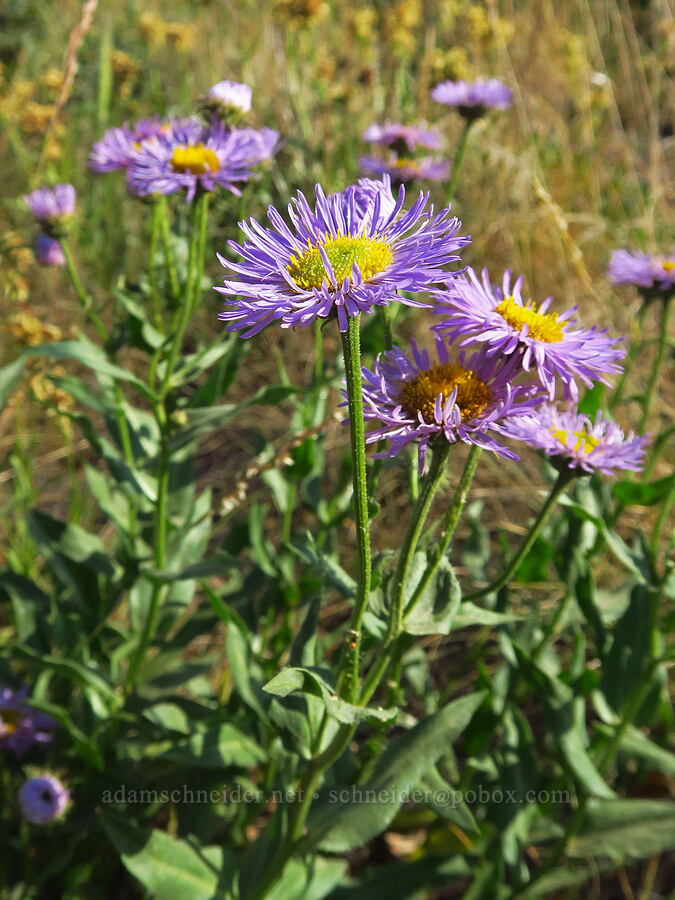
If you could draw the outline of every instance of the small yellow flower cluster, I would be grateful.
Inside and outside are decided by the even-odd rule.
[[[28,383],[31,396],[39,403],[49,408],[48,412],[63,412],[73,408],[74,400],[70,394],[56,385],[46,373],[38,372],[31,376]],[[52,366],[48,375],[55,377],[61,377],[67,374],[65,369],[60,366]]]
[[[130,96],[138,73],[138,66],[131,56],[121,50],[117,49],[113,51],[111,58],[112,67],[116,88],[116,92],[120,98],[126,99]]]
[[[63,334],[61,329],[57,326],[41,320],[26,310],[13,314],[9,319],[9,330],[21,347],[36,346],[43,343],[58,341],[62,339]]]
[[[0,221],[0,233],[2,233],[2,248],[0,252],[0,299],[12,303],[25,301],[29,294],[29,283],[26,276],[33,263],[33,254],[30,248],[26,246],[22,236],[6,227],[6,222]]]
[[[328,11],[328,5],[322,0],[274,0],[273,5],[274,12],[289,25],[297,27],[313,24],[325,16]]]
[[[384,29],[393,46],[394,51],[400,55],[409,55],[414,53],[416,49],[423,18],[423,10],[420,0],[400,0],[385,13]]]
[[[139,19],[139,29],[144,40],[152,47],[161,47],[167,44],[181,51],[188,51],[195,44],[195,27],[187,23],[167,22],[158,15],[152,12],[144,12]]]

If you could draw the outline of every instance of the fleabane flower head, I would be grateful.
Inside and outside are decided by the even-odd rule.
[[[513,93],[508,87],[496,79],[478,79],[472,82],[462,81],[446,81],[438,83],[431,91],[431,97],[438,102],[452,107],[456,107],[462,116],[468,119],[474,119],[483,115],[490,109],[505,109],[511,106],[513,102]]]
[[[517,455],[496,439],[510,419],[533,411],[541,401],[543,391],[538,383],[513,383],[520,370],[511,360],[505,362],[489,355],[483,347],[472,355],[459,351],[452,362],[446,342],[437,337],[435,358],[412,342],[410,357],[397,347],[378,357],[373,370],[362,368],[364,420],[379,423],[379,427],[366,435],[366,443],[375,443],[385,438],[391,444],[387,450],[375,455],[393,457],[410,443],[417,442],[420,473],[424,471],[427,444],[436,440],[472,444],[511,459],[518,459]]]
[[[126,126],[109,128],[104,134],[101,140],[94,144],[91,151],[88,165],[94,172],[102,174],[121,169],[126,169],[130,163],[134,154],[141,146],[144,141],[151,139],[169,131],[173,124],[185,124],[186,120],[164,121],[156,117],[140,120],[133,127]]]
[[[41,825],[47,824],[62,816],[68,804],[69,798],[69,792],[55,776],[46,774],[28,779],[21,787],[18,795],[19,805],[24,819],[30,823]]]
[[[671,254],[667,256],[651,255],[639,252],[631,253],[624,249],[614,250],[611,256],[607,272],[609,280],[616,285],[632,285],[640,289],[650,298],[655,297],[662,293],[667,295],[675,291],[675,256]]]
[[[522,296],[522,276],[511,286],[510,271],[504,273],[501,289],[490,282],[487,270],[483,270],[481,280],[470,267],[465,274],[447,282],[447,289],[436,293],[437,304],[432,312],[442,318],[432,329],[449,338],[465,337],[463,344],[483,342],[489,355],[514,356],[525,371],[536,370],[551,399],[555,396],[557,380],[561,381],[566,398],[578,399],[577,380],[591,387],[595,379],[607,383],[605,376],[623,371],[618,361],[625,355],[625,350],[618,345],[623,339],[609,337],[606,329],[575,327],[576,321],[573,317],[576,307],[559,314],[548,311],[554,298],[547,297],[539,307],[531,300],[525,301]]]
[[[632,431],[626,436],[619,426],[598,412],[594,420],[578,412],[576,405],[562,411],[551,403],[544,403],[535,412],[508,423],[506,430],[507,434],[544,452],[560,470],[571,470],[577,475],[591,474],[597,471],[606,475],[613,475],[619,470],[638,471],[642,469],[646,448],[650,440],[649,435],[635,436]]]
[[[252,95],[252,88],[247,84],[224,80],[211,87],[208,92],[205,101],[205,108],[215,114],[227,118],[233,113],[239,115],[244,115],[251,111]]]
[[[49,716],[32,708],[26,701],[28,696],[28,688],[24,687],[16,691],[6,687],[0,689],[0,750],[7,748],[18,758],[23,757],[34,745],[48,743],[53,739],[49,732],[58,727],[57,723]]]
[[[360,166],[363,171],[370,175],[378,176],[387,173],[394,184],[423,179],[427,180],[448,181],[450,174],[450,165],[448,161],[439,158],[427,157],[418,159],[392,154],[385,160],[374,157],[361,157]]]
[[[76,190],[70,183],[56,185],[54,188],[43,187],[35,190],[23,198],[29,207],[36,220],[43,224],[46,230],[55,235],[62,231],[75,210],[76,198]]]
[[[428,305],[401,295],[400,291],[423,291],[447,278],[447,264],[459,259],[457,252],[471,240],[458,235],[461,221],[450,216],[450,206],[435,214],[428,195],[422,192],[408,211],[403,211],[405,191],[402,185],[395,199],[387,175],[380,183],[363,179],[340,193],[326,195],[320,185],[315,186],[316,202],[312,207],[300,191],[288,206],[290,228],[273,206],[268,208],[269,229],[252,219],[239,225],[248,240],[243,244],[230,241],[230,247],[244,258],[242,262],[232,263],[219,255],[222,265],[237,275],[215,290],[233,297],[232,308],[220,314],[230,331],[244,331],[243,337],[253,336],[272,321],[280,321],[281,327],[307,326],[317,318],[336,316],[341,331],[347,331],[348,319],[396,300],[411,306]]]
[[[424,125],[408,126],[398,123],[385,122],[384,124],[371,124],[362,135],[363,142],[392,147],[410,152],[414,151],[418,145],[429,149],[439,149],[441,142],[441,135],[437,128],[430,128]]]
[[[254,167],[271,158],[279,147],[279,133],[270,129],[229,129],[222,123],[215,120],[207,127],[194,119],[180,125],[175,125],[167,132],[144,142],[133,154],[127,170],[127,185],[130,192],[138,196],[157,194],[169,194],[185,189],[187,201],[191,200],[197,188],[213,192],[219,185],[239,196],[241,192],[235,183],[246,181],[251,177]]]

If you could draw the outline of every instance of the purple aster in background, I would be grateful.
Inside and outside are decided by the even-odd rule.
[[[74,213],[76,201],[76,190],[71,184],[60,184],[51,189],[47,187],[36,189],[31,193],[23,196],[36,220],[51,226],[55,226]]]
[[[41,232],[34,241],[33,247],[36,259],[43,265],[48,266],[64,266],[66,261],[61,244],[59,240]]]
[[[395,300],[414,307],[427,305],[400,295],[400,291],[422,291],[448,277],[446,266],[459,258],[456,252],[470,241],[458,235],[461,221],[450,216],[450,206],[435,214],[427,194],[421,193],[409,211],[402,211],[406,191],[402,186],[395,201],[387,176],[379,183],[363,179],[340,193],[325,195],[320,185],[315,185],[316,201],[313,208],[300,191],[289,205],[290,228],[275,208],[269,206],[268,219],[273,228],[264,228],[254,219],[239,224],[247,239],[245,244],[230,242],[230,247],[244,258],[242,262],[233,264],[219,255],[222,265],[239,276],[237,280],[226,279],[224,287],[215,289],[232,297],[233,308],[219,315],[231,331],[244,330],[244,337],[252,336],[273,321],[280,320],[282,327],[306,326],[318,318],[336,315],[341,332],[347,331],[348,319]]]
[[[88,164],[91,169],[100,174],[127,168],[131,161],[134,152],[139,149],[142,142],[167,132],[171,127],[172,123],[155,118],[139,120],[133,127],[126,126],[109,128],[104,134],[101,140],[93,145]],[[184,124],[186,120],[180,120],[178,124]]]
[[[366,368],[362,370],[363,386],[364,420],[380,422],[380,427],[366,435],[366,443],[376,443],[383,439],[390,441],[391,448],[375,456],[394,456],[412,442],[417,441],[420,473],[424,471],[427,443],[437,439],[476,445],[510,459],[518,459],[517,455],[495,439],[510,419],[532,411],[541,401],[542,390],[540,384],[526,383],[517,385],[512,382],[519,370],[512,360],[505,362],[488,354],[484,348],[470,356],[461,351],[452,363],[446,342],[436,337],[436,358],[411,343],[412,356],[408,357],[397,347],[379,356],[372,371]]]
[[[251,111],[252,89],[246,84],[225,80],[216,84],[209,89],[204,105],[211,111],[217,114],[222,113],[226,115],[233,111],[240,114],[245,114]]]
[[[429,157],[417,160],[405,157],[399,157],[394,154],[386,160],[370,157],[362,157],[359,162],[363,171],[370,175],[378,176],[387,173],[394,183],[399,183],[422,179],[444,181],[448,180],[450,173],[450,164],[445,160]]]
[[[577,400],[578,394],[577,379],[591,388],[594,380],[606,381],[607,375],[623,371],[618,362],[626,353],[618,344],[623,339],[608,337],[607,330],[575,328],[576,320],[572,317],[576,307],[559,314],[547,312],[554,298],[548,296],[539,307],[532,300],[524,301],[521,293],[522,275],[511,288],[509,271],[504,273],[501,289],[490,283],[488,272],[484,268],[481,281],[470,267],[464,275],[447,282],[447,290],[436,292],[437,304],[432,313],[443,317],[432,329],[452,339],[465,336],[464,345],[477,341],[485,343],[489,355],[514,355],[526,371],[535,368],[551,399],[555,396],[556,379],[562,381],[565,397]]]
[[[133,155],[127,171],[127,184],[130,192],[138,196],[173,193],[186,188],[188,201],[192,199],[197,189],[212,191],[218,186],[226,188],[237,195],[241,193],[234,183],[249,180],[255,166],[271,158],[279,147],[279,133],[270,129],[229,129],[222,123],[215,121],[206,127],[194,119],[180,125],[173,125],[169,131],[143,143]]]
[[[31,778],[23,784],[19,791],[18,797],[20,809],[25,820],[33,824],[44,825],[54,820],[62,815],[66,808],[69,800],[69,792],[56,777],[48,774]]]
[[[49,743],[53,738],[48,732],[58,727],[57,723],[50,717],[43,713],[32,709],[26,700],[29,690],[25,687],[15,691],[6,687],[0,689],[0,749],[6,748],[12,751],[17,758],[21,758],[35,744]]]
[[[371,124],[362,135],[362,140],[369,143],[393,147],[402,146],[401,151],[413,152],[418,145],[431,149],[438,149],[441,144],[441,135],[437,128],[429,128],[423,125],[413,126],[407,126],[402,124],[385,122],[384,124]]]
[[[435,85],[431,92],[432,99],[449,106],[456,107],[462,116],[468,119],[473,119],[481,116],[489,109],[505,109],[511,106],[513,102],[513,92],[497,79],[479,79],[472,82],[462,81],[445,81]]]
[[[606,419],[598,412],[594,421],[579,413],[575,405],[562,412],[552,404],[544,403],[535,412],[508,423],[506,430],[507,435],[523,441],[551,456],[558,468],[577,470],[578,475],[591,474],[596,471],[612,476],[616,470],[642,470],[645,451],[650,439],[648,435],[636,437],[632,431],[627,437],[618,425]]]
[[[663,256],[650,255],[639,252],[631,253],[624,249],[613,251],[609,264],[607,273],[610,281],[616,285],[631,285],[643,289],[643,293],[648,293],[650,297],[656,296],[660,293],[669,293],[675,290],[675,255]]]

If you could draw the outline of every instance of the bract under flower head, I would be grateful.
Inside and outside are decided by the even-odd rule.
[[[32,709],[26,701],[28,689],[24,687],[16,691],[6,687],[0,689],[0,750],[6,748],[19,758],[23,757],[33,745],[47,743],[53,740],[50,731],[58,727],[57,723],[44,713]]]
[[[191,200],[197,188],[212,191],[218,186],[226,188],[236,195],[242,194],[236,184],[250,179],[254,167],[271,158],[279,147],[279,133],[270,129],[229,129],[222,123],[215,121],[207,127],[194,119],[186,123],[172,126],[169,131],[143,143],[133,154],[127,172],[127,184],[130,192],[139,196],[173,193],[182,189],[187,191],[186,200]]]
[[[76,195],[75,188],[70,184],[57,184],[54,188],[43,187],[35,190],[29,194],[23,196],[36,220],[49,225],[56,225],[60,222],[74,213],[76,201]]]
[[[34,241],[33,247],[36,259],[43,265],[48,266],[64,266],[66,261],[61,244],[59,240],[43,232],[41,232]]]
[[[424,179],[428,180],[447,181],[450,176],[450,165],[448,161],[438,158],[426,157],[422,159],[416,159],[391,155],[385,160],[373,157],[361,157],[360,162],[361,169],[369,175],[380,176],[385,173],[389,175],[393,183],[398,183]]]
[[[431,92],[432,99],[449,106],[456,107],[463,116],[470,119],[479,117],[489,109],[505,109],[511,106],[513,102],[513,92],[497,79],[479,79],[472,82],[462,81],[445,81],[435,85]]]
[[[469,238],[457,236],[461,223],[450,215],[449,206],[435,215],[427,194],[421,194],[408,212],[402,212],[406,192],[402,186],[394,200],[390,180],[386,176],[381,183],[363,179],[340,193],[325,195],[320,185],[316,185],[316,202],[313,209],[300,191],[288,207],[291,229],[273,206],[267,210],[271,228],[264,228],[255,220],[239,223],[248,240],[243,245],[230,241],[230,246],[243,257],[243,262],[232,264],[219,255],[221,263],[240,277],[236,280],[225,279],[225,287],[215,289],[232,297],[233,308],[220,315],[231,331],[243,330],[247,338],[278,319],[283,327],[305,326],[319,318],[336,315],[341,332],[347,329],[348,318],[395,300],[414,307],[427,305],[403,296],[400,291],[422,291],[447,277],[446,265],[459,259],[457,251],[469,242]]]
[[[252,88],[246,84],[225,80],[216,84],[209,89],[207,96],[210,106],[215,109],[231,110],[235,110],[241,113],[247,113],[251,110],[252,94]]]
[[[100,174],[127,168],[136,152],[145,141],[166,133],[175,125],[185,125],[188,120],[165,121],[155,118],[139,120],[133,127],[126,126],[109,128],[104,134],[101,140],[93,145],[88,164],[91,169]]]
[[[362,140],[369,143],[387,146],[396,146],[402,143],[410,153],[419,145],[430,149],[439,149],[441,142],[441,135],[438,129],[422,125],[414,126],[408,126],[398,123],[385,122],[384,124],[371,124],[362,135]]]
[[[25,820],[33,824],[43,825],[52,821],[62,815],[68,805],[69,797],[69,792],[54,775],[41,775],[30,779],[24,783],[19,791],[18,798],[22,814]]]
[[[375,456],[394,456],[412,442],[418,442],[420,472],[424,471],[426,451],[429,442],[437,439],[476,445],[508,458],[517,459],[517,455],[495,439],[509,419],[531,412],[541,401],[542,388],[536,383],[515,384],[514,379],[520,371],[513,361],[503,362],[487,354],[484,348],[470,356],[461,350],[451,362],[447,344],[436,337],[436,358],[432,358],[427,350],[420,350],[413,340],[410,357],[397,347],[379,356],[372,371],[366,368],[362,369],[364,413],[365,420],[380,422],[380,427],[366,435],[367,444],[385,439],[391,442],[390,449]]]
[[[525,442],[547,454],[559,468],[573,470],[579,475],[590,474],[597,471],[607,475],[613,475],[619,470],[639,471],[643,466],[644,455],[650,439],[648,435],[636,437],[632,431],[626,436],[619,426],[598,413],[594,421],[579,413],[575,405],[563,411],[552,404],[544,403],[533,413],[508,423],[506,432],[509,436]]]
[[[614,284],[633,285],[649,292],[669,294],[675,290],[675,255],[650,255],[639,252],[631,253],[624,249],[613,251],[607,273],[610,281]]]
[[[607,330],[575,328],[574,308],[560,314],[547,312],[554,298],[548,297],[538,306],[532,301],[523,301],[521,276],[511,288],[509,271],[505,272],[501,288],[490,283],[487,270],[483,269],[481,281],[470,267],[465,274],[447,282],[447,290],[436,292],[437,304],[432,313],[443,317],[433,328],[438,333],[451,338],[465,336],[464,345],[477,341],[485,344],[488,354],[514,355],[526,371],[535,368],[551,399],[555,396],[556,379],[560,379],[566,397],[576,399],[578,395],[577,379],[590,387],[595,379],[606,383],[606,375],[622,371],[618,362],[626,353],[618,345],[622,339],[608,337]]]

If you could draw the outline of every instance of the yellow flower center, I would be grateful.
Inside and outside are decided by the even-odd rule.
[[[411,158],[403,157],[398,157],[393,163],[393,168],[409,168],[415,171],[419,171],[419,165],[417,161]]]
[[[599,440],[585,431],[580,431],[570,432],[564,429],[558,429],[550,428],[551,432],[555,438],[567,448],[576,452],[580,451],[585,454],[592,452],[599,445]]]
[[[441,364],[435,363],[431,368],[423,371],[412,380],[403,384],[398,399],[402,408],[408,415],[416,417],[420,412],[425,422],[430,424],[435,422],[435,400],[438,395],[442,394],[442,402],[446,401],[456,387],[457,389],[456,403],[460,409],[462,420],[467,421],[477,418],[486,408],[490,400],[490,392],[487,386],[476,374],[473,370],[465,369],[457,363],[449,363]]]
[[[200,175],[217,172],[220,166],[218,158],[215,152],[207,148],[201,143],[194,145],[177,146],[174,150],[170,161],[174,172],[183,173],[189,172],[195,175]]]
[[[523,306],[516,303],[512,297],[507,297],[496,307],[496,311],[510,326],[519,332],[527,323],[529,336],[536,340],[548,343],[558,342],[563,339],[562,325],[559,323],[555,314],[545,314],[537,311],[536,303],[531,302]]]
[[[18,710],[5,709],[0,711],[0,723],[3,727],[0,730],[0,734],[5,736],[13,733],[16,731],[21,719],[21,716]]]
[[[671,271],[675,270],[675,261],[669,260],[663,260],[662,263],[662,268],[667,271]]]
[[[327,237],[313,246],[309,242],[306,250],[298,249],[296,255],[291,255],[287,270],[298,286],[303,289],[320,288],[325,278],[331,288],[331,281],[326,271],[319,247],[323,248],[333,270],[337,284],[341,285],[346,277],[352,277],[353,263],[357,264],[364,281],[385,270],[393,259],[393,251],[386,239],[375,237],[350,237],[339,235],[335,237]]]

